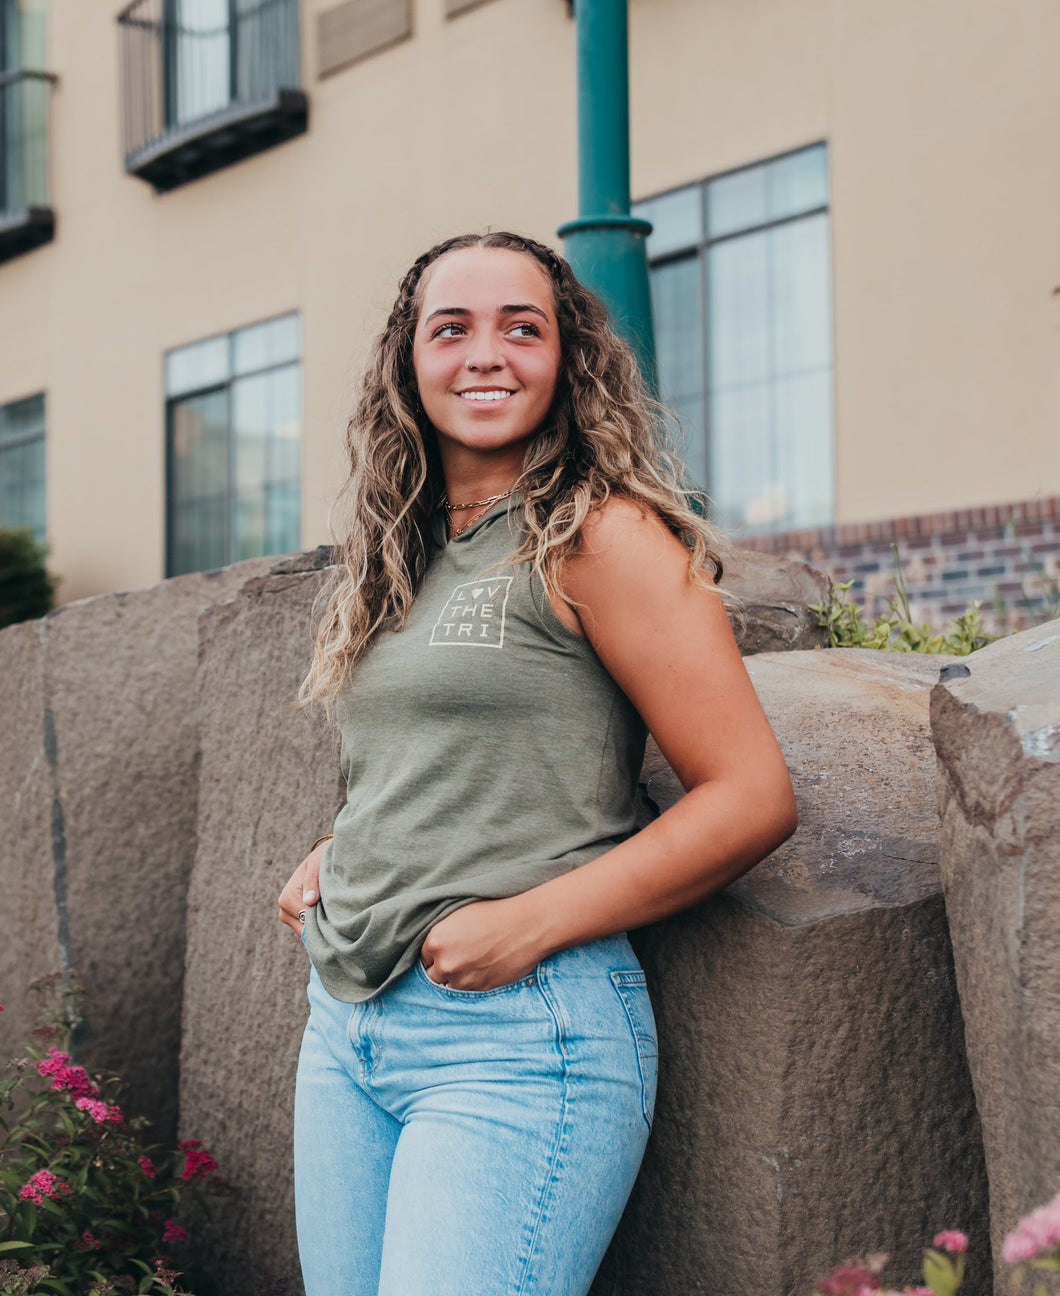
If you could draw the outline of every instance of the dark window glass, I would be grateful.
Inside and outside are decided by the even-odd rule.
[[[830,245],[826,146],[818,145],[651,199],[635,207],[655,228],[648,245],[661,391],[666,404],[675,410],[684,426],[687,467],[711,495],[713,519],[726,528],[748,533],[828,523],[833,517],[834,478]]]
[[[168,407],[168,575],[206,569],[250,557],[296,550],[300,542],[301,375],[298,315],[290,315],[179,349],[166,355]]]
[[[28,527],[38,541],[43,543],[45,539],[45,400],[43,393],[0,407],[0,527]]]
[[[47,206],[47,125],[49,82],[25,74],[44,69],[44,0],[0,0],[0,72],[24,73],[0,85],[0,211],[18,212],[32,206]]]

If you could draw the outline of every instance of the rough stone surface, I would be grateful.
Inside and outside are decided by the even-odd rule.
[[[726,563],[721,584],[740,600],[739,614],[732,619],[741,651],[745,656],[770,651],[800,650],[827,646],[827,630],[818,625],[819,616],[810,605],[828,603],[830,581],[826,574],[804,563],[753,550],[737,550]]]
[[[1053,1197],[1060,1186],[1060,742],[1060,623],[1059,619],[991,645],[967,659],[968,674],[937,685],[931,696],[931,718],[938,759],[938,803],[942,826],[942,871],[971,1069],[983,1125],[995,1251],[1021,1214]],[[1006,1265],[998,1263],[996,1292],[1018,1291]]]
[[[323,577],[318,572],[283,570],[248,583],[239,599],[206,612],[201,623],[199,694],[202,750],[197,851],[189,900],[181,1085],[181,1136],[203,1139],[236,1192],[213,1203],[213,1221],[196,1229],[220,1288],[231,1296],[252,1296],[272,1280],[301,1292],[294,1233],[291,1152],[291,1128],[295,1065],[307,1008],[305,990],[309,965],[299,939],[276,919],[278,892],[315,838],[329,828],[344,798],[336,739],[317,715],[290,706],[310,660],[309,611]]]
[[[985,1296],[989,1289],[982,1146],[966,1062],[937,864],[937,832],[926,702],[939,660],[855,650],[754,656],[747,664],[792,770],[802,820],[797,835],[749,874],[703,906],[635,935],[657,1011],[662,1062],[655,1126],[642,1174],[593,1296],[609,1296],[615,1269],[621,1269],[623,1296],[805,1296],[814,1277],[853,1254],[889,1250],[895,1286],[919,1277],[920,1248],[942,1227],[965,1227],[976,1240],[964,1293]],[[644,768],[648,796],[662,810],[681,795],[680,785],[656,752]]]
[[[16,694],[3,714],[15,716],[14,741],[3,753],[19,771],[0,785],[16,789],[12,834],[4,833],[2,852],[6,889],[27,921],[9,924],[4,957],[19,990],[34,973],[73,968],[85,988],[85,1022],[78,1049],[82,1060],[119,1072],[130,1084],[126,1107],[153,1120],[157,1136],[171,1135],[175,1130],[186,894],[194,852],[198,737],[195,690],[198,614],[205,605],[231,597],[250,576],[267,569],[270,560],[255,560],[219,571],[183,576],[142,590],[95,597],[63,606],[39,622],[13,627],[0,638],[0,677]],[[0,1020],[6,1046],[10,1034],[5,1013]]]
[[[52,844],[55,789],[53,747],[45,743],[45,711],[41,645],[44,622],[31,621],[0,630],[0,712],[3,736],[0,746],[0,889],[3,899],[3,938],[0,942],[0,1000],[5,1010],[0,1016],[0,1069],[12,1057],[20,1054],[35,1020],[34,999],[27,990],[31,981],[61,967],[56,865]]]
[[[830,577],[806,563],[752,550],[733,550],[726,557],[722,585],[739,603],[731,618],[741,652],[746,655],[769,651],[801,650],[828,646],[827,630],[818,624],[819,617],[811,605],[828,604]],[[324,569],[332,562],[333,552],[331,546],[320,546],[315,550],[296,555],[274,566],[273,574]]]

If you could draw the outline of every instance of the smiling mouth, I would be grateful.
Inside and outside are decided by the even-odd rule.
[[[466,390],[456,393],[461,399],[474,402],[500,402],[509,398],[515,393],[506,389],[488,389],[486,390]]]

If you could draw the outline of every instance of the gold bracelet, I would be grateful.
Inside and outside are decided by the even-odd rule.
[[[317,838],[312,845],[308,853],[312,853],[320,843],[333,839],[334,834],[328,833]]]

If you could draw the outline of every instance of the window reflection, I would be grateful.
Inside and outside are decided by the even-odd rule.
[[[637,204],[636,210],[657,226],[648,245],[661,393],[666,404],[678,413],[686,432],[684,448],[689,471],[711,496],[713,520],[727,529],[749,533],[822,524],[832,520],[834,488],[831,280],[826,148],[823,143]],[[704,216],[701,230],[693,223],[691,196]]]
[[[290,315],[170,352],[166,365],[169,402],[169,487],[168,574],[211,568],[245,558],[295,550],[300,542],[301,381],[298,316]]]
[[[0,526],[15,528],[28,528],[38,542],[45,542],[45,394],[37,395],[0,406]]]

